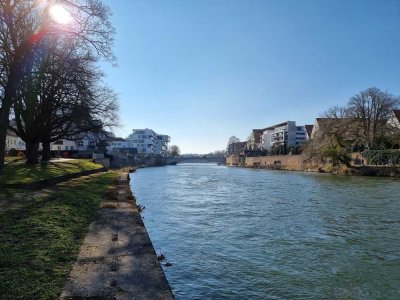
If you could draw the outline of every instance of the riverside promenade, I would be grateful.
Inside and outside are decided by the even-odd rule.
[[[123,174],[112,192],[108,194],[105,201],[101,205],[98,218],[92,223],[80,249],[80,253],[60,296],[61,300],[86,298],[95,299],[174,299],[171,289],[159,262],[139,212],[133,200],[126,174]]]

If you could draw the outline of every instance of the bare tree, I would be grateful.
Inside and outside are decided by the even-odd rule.
[[[175,157],[180,155],[180,150],[178,146],[176,145],[171,145],[168,150],[168,154],[169,152],[170,156]]]
[[[368,149],[374,149],[377,145],[378,138],[386,135],[388,131],[388,122],[393,110],[398,106],[399,102],[395,97],[387,92],[384,92],[377,88],[371,87],[350,98],[348,105],[348,115],[356,121],[358,132],[363,142]]]
[[[11,128],[26,142],[27,150],[27,163],[33,164],[38,162],[38,144],[42,141],[43,149],[42,161],[47,161],[50,156],[50,142],[64,138],[73,138],[82,133],[93,132],[101,132],[105,126],[117,125],[118,117],[117,113],[118,109],[115,92],[101,85],[102,74],[94,66],[95,59],[88,57],[82,57],[69,53],[67,57],[63,54],[66,49],[62,47],[58,54],[54,51],[49,54],[47,60],[41,61],[39,65],[27,80],[17,97],[14,105],[15,117],[15,125]]]
[[[47,2],[32,0],[5,0],[0,2],[0,97],[1,101],[0,114],[0,173],[2,173],[4,164],[5,144],[6,135],[9,124],[9,115],[13,102],[18,96],[18,91],[24,88],[23,84],[26,84],[26,78],[30,76],[38,43],[48,36],[58,36],[64,40],[74,43],[82,56],[89,55],[115,62],[111,48],[114,30],[109,21],[110,10],[98,0],[61,0],[56,2],[60,5],[64,5],[71,15],[73,22],[69,25],[62,26],[50,21],[48,14],[51,2]],[[36,101],[32,95],[32,102]]]
[[[9,115],[16,92],[21,79],[24,75],[26,69],[25,65],[29,65],[31,45],[31,38],[35,33],[35,29],[39,28],[40,22],[40,18],[38,18],[38,2],[32,1],[5,0],[0,2],[0,72],[1,76],[0,85],[0,97],[1,101],[0,112],[0,174],[3,172],[6,136],[9,124]]]

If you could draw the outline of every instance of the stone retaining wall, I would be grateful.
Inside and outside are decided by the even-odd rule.
[[[304,164],[303,162],[305,158],[301,155],[278,155],[274,156],[249,157],[245,157],[245,167],[269,168],[273,169],[294,170],[304,170]]]
[[[301,155],[279,155],[271,156],[249,157],[244,157],[244,165],[240,165],[240,159],[238,155],[232,155],[226,158],[226,164],[229,166],[239,166],[261,168],[279,169],[288,170],[296,170],[300,171],[305,169],[305,165],[304,163],[305,157]]]
[[[227,157],[226,158],[226,164],[230,166],[237,166],[239,163],[239,156],[237,155],[231,155]]]

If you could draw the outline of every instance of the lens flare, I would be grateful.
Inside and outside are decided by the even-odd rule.
[[[64,7],[63,6],[58,4],[55,4],[51,6],[49,10],[49,13],[52,19],[56,22],[63,25],[70,23],[72,20],[72,16],[68,10]]]

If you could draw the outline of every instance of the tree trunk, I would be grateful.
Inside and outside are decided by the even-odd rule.
[[[42,142],[43,151],[42,152],[42,157],[41,162],[47,162],[49,161],[51,157],[50,146],[50,142],[48,141],[44,142]]]
[[[9,108],[7,111],[6,107],[0,107],[0,174],[3,174],[4,169],[5,153],[6,142],[6,138],[9,122]]]
[[[26,142],[26,163],[29,164],[37,164],[39,160],[39,143],[37,142]]]
[[[9,115],[12,104],[13,98],[15,94],[18,82],[18,80],[22,77],[21,62],[23,56],[29,45],[27,40],[26,42],[21,44],[19,48],[16,49],[12,63],[10,65],[10,73],[8,74],[8,78],[6,86],[4,88],[4,96],[0,108],[0,174],[3,174],[4,169],[6,137],[8,129],[9,123]]]

